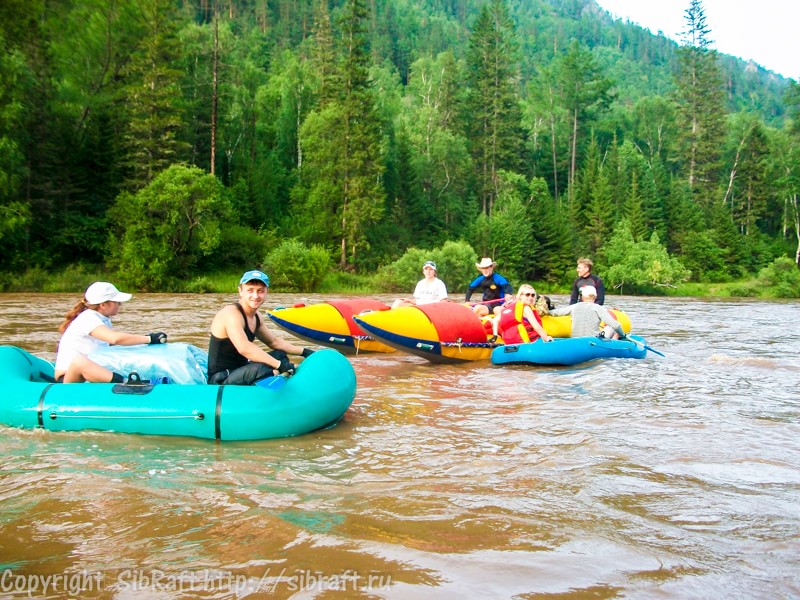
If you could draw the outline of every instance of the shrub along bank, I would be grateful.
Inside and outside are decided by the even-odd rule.
[[[36,266],[21,273],[0,273],[0,292],[46,292],[79,293],[95,280],[109,280],[136,292],[225,293],[233,292],[243,269],[261,268],[270,274],[273,292],[289,292],[335,294],[409,294],[422,276],[421,267],[426,260],[437,262],[439,276],[446,284],[451,295],[461,294],[477,273],[474,265],[480,258],[470,245],[464,241],[446,243],[434,249],[409,248],[402,257],[370,274],[354,274],[336,269],[329,254],[320,246],[308,247],[291,238],[282,242],[255,264],[245,263],[238,269],[216,269],[182,278],[169,277],[156,289],[138,286],[122,273],[79,263],[52,273]],[[721,282],[687,282],[688,271],[677,261],[670,258],[655,239],[637,243],[623,235],[616,261],[612,266],[596,262],[594,271],[604,279],[608,294],[705,297],[800,298],[800,270],[790,258],[780,257],[759,272],[756,278]],[[575,270],[568,269],[558,281],[530,282],[543,294],[568,294]],[[497,269],[517,287],[522,283],[513,271],[505,269],[499,260]]]

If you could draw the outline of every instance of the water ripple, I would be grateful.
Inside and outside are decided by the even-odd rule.
[[[482,597],[509,598],[797,597],[800,593],[800,510],[796,501],[800,491],[800,341],[786,325],[797,321],[797,303],[613,297],[652,347],[666,354],[637,360],[597,361],[574,367],[494,367],[487,362],[464,365],[434,365],[402,353],[351,357],[358,379],[357,398],[342,423],[331,429],[285,440],[227,443],[94,432],[65,434],[4,428],[0,472],[0,565],[24,574],[102,570],[109,585],[97,597],[141,598],[119,579],[127,572],[196,575],[210,569],[240,577],[251,587],[229,594],[219,584],[185,595],[149,584],[142,589],[149,598],[256,596],[253,585],[269,584],[274,597],[327,597],[318,577],[352,573],[335,588],[345,597],[422,598]],[[211,316],[231,295],[137,295],[116,321],[119,328],[168,330],[171,339],[205,345]],[[75,298],[57,295],[1,296],[3,339],[53,359],[58,320]],[[292,296],[270,295],[270,304],[292,304]],[[355,575],[359,588],[345,588]]]

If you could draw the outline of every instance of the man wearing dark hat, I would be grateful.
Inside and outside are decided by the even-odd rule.
[[[249,385],[279,373],[294,373],[295,366],[289,361],[287,353],[307,357],[314,352],[310,349],[294,345],[282,338],[274,336],[268,329],[258,312],[266,297],[270,283],[268,275],[258,270],[244,272],[239,283],[239,302],[223,307],[212,320],[209,348],[208,383],[223,385]],[[253,342],[256,338],[271,348],[272,352],[267,352]]]

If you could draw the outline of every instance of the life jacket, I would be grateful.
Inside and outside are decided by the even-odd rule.
[[[523,315],[525,305],[523,302],[515,301],[501,311],[500,316],[499,329],[504,342],[510,344],[526,343],[536,341],[540,337],[531,324]],[[534,308],[532,313],[541,326],[541,319]]]

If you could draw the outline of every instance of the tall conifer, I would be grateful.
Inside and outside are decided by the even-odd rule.
[[[686,27],[682,36],[683,45],[678,50],[679,70],[676,77],[678,110],[681,135],[681,151],[685,176],[696,200],[707,207],[712,203],[719,180],[720,156],[723,143],[725,110],[723,81],[716,51],[711,48],[710,30],[707,24],[701,0],[692,0],[685,14]]]
[[[340,216],[342,233],[341,241],[340,266],[355,262],[359,247],[367,245],[366,228],[382,216],[384,207],[385,193],[382,179],[384,168],[381,152],[381,132],[369,75],[370,56],[368,30],[369,11],[365,0],[347,0],[342,14],[341,25],[344,46],[343,91],[343,126],[345,133],[345,145],[341,150],[343,154],[343,185]]]
[[[470,97],[468,105],[470,129],[471,149],[477,171],[482,212],[489,215],[500,188],[499,170],[504,169],[518,171],[522,138],[521,133],[521,110],[519,102],[518,44],[514,27],[504,0],[493,0],[483,7],[473,26],[468,54]]]
[[[127,125],[124,137],[127,156],[125,163],[128,168],[127,186],[134,191],[150,183],[158,174],[172,164],[187,159],[188,144],[181,139],[185,124],[180,103],[182,94],[179,84],[181,73],[176,67],[180,52],[176,28],[177,22],[174,5],[166,0],[144,0],[141,5],[141,12],[144,34],[125,71],[126,79],[124,106],[127,118]]]

